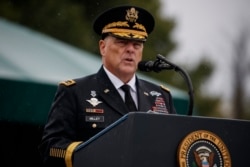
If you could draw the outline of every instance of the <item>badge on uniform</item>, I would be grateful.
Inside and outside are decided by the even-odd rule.
[[[152,111],[160,113],[164,113],[168,114],[169,113],[166,107],[166,105],[164,99],[161,97],[156,97],[155,104],[156,105],[152,107]]]
[[[95,99],[96,93],[96,91],[91,91],[91,96],[93,97],[88,100],[85,100],[88,102],[94,107],[103,102],[101,101],[99,101],[96,97]]]
[[[92,90],[90,94],[92,96],[89,100],[85,100],[88,102],[94,107],[95,107],[99,104],[103,102],[101,101],[99,101],[96,97],[97,93],[96,95],[96,91]],[[100,116],[100,115],[98,116],[92,115],[90,116],[85,116],[85,121],[88,122],[104,122],[104,116]],[[86,113],[101,114],[105,113],[104,112],[104,109],[96,108],[87,108],[85,109]],[[94,127],[93,128],[97,126],[95,123],[95,125],[93,124]]]
[[[152,96],[157,96],[157,97],[161,95],[161,93],[156,91],[151,91],[150,94]]]
[[[85,116],[85,121],[88,122],[104,122],[104,116]]]
[[[102,109],[88,108],[86,108],[86,112],[89,113],[95,113],[100,114],[104,113],[104,110]]]

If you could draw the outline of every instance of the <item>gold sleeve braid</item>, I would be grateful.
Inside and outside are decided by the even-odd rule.
[[[67,147],[65,157],[65,161],[66,167],[73,167],[72,162],[72,155],[74,151],[75,148],[81,143],[83,142],[74,142],[72,143]]]
[[[53,157],[62,158],[64,158],[66,153],[67,152],[63,149],[55,148],[51,148],[50,151],[49,155]]]

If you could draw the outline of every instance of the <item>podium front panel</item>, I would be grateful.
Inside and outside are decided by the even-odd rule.
[[[225,143],[230,155],[230,161],[232,166],[244,166],[248,157],[247,153],[250,149],[249,140],[250,142],[250,121],[212,118],[176,115],[148,114],[150,113],[135,112],[137,113],[129,113],[89,140],[78,146],[74,153],[73,167],[81,167],[85,166],[90,167],[104,166],[135,167],[141,166],[146,167],[150,167],[154,166],[161,167],[172,167],[179,166],[177,154],[180,144],[186,136],[195,131],[208,131],[215,134]]]

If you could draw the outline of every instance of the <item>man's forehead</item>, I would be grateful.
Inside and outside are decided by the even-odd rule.
[[[110,37],[114,39],[115,40],[117,40],[130,42],[145,43],[144,42],[140,40],[131,39],[121,38],[113,35],[109,35],[106,37]]]

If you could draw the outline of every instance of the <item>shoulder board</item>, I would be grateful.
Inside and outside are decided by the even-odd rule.
[[[58,84],[61,84],[66,86],[70,86],[75,84],[77,83],[73,80],[65,80],[67,81],[63,81]]]
[[[168,92],[170,92],[170,89],[162,85],[159,86],[164,90]]]

